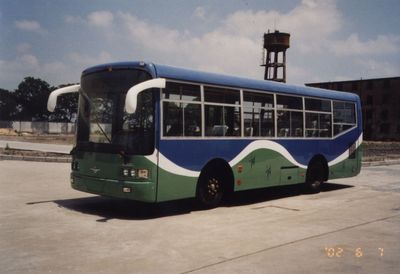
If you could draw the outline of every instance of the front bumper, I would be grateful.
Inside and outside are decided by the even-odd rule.
[[[71,184],[72,188],[81,191],[99,195],[112,197],[129,199],[138,201],[147,202],[156,202],[156,183],[149,181],[139,181],[137,182],[121,180],[117,180],[98,178],[88,176],[84,176],[71,173]]]

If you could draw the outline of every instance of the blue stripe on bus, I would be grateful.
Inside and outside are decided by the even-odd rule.
[[[164,156],[179,166],[195,171],[200,171],[207,162],[215,158],[221,158],[229,162],[234,158],[249,144],[256,140],[252,139],[225,139],[221,140],[215,139],[188,140],[183,139],[167,140],[160,140],[160,150]],[[272,140],[284,146],[296,161],[301,164],[307,166],[312,157],[317,154],[322,154],[328,162],[336,158],[349,148],[359,136],[359,130],[356,128],[350,132],[339,137],[334,140],[329,139],[325,140],[320,139],[316,140],[306,139],[278,139]]]

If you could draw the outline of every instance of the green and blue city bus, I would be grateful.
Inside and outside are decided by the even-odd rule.
[[[230,192],[284,185],[303,184],[312,192],[318,192],[322,182],[332,179],[355,176],[360,172],[361,162],[362,123],[360,99],[356,94],[299,86],[295,86],[269,81],[248,79],[195,71],[143,62],[123,62],[100,65],[83,70],[80,84],[59,89],[51,93],[48,102],[48,110],[53,111],[56,105],[57,96],[70,92],[79,92],[79,103],[75,146],[72,151],[71,185],[74,189],[90,193],[147,202],[157,202],[194,197],[207,208],[217,206],[224,195]]]

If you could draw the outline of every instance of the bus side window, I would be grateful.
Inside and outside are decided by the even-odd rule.
[[[244,132],[244,136],[254,137],[258,137],[265,136],[272,137],[275,135],[274,120],[274,96],[271,94],[264,94],[255,92],[247,91],[243,91],[243,103],[244,125],[245,129]]]
[[[184,136],[201,136],[201,105],[199,104],[182,104],[184,105],[183,109],[184,115]]]
[[[205,116],[206,120],[205,124],[206,128],[206,136],[240,136],[241,131],[240,130],[240,116],[238,107],[227,107],[223,106],[205,105]]]
[[[164,129],[163,127],[164,136],[183,136],[183,127],[182,123],[183,115],[183,111],[180,103],[170,102],[165,102],[163,103],[164,115]]]
[[[204,120],[205,128],[205,136],[241,136],[241,125],[240,102],[240,94],[239,90],[206,86],[204,88],[204,112],[205,122]]]
[[[350,102],[334,101],[333,104],[333,118],[334,134],[335,136],[356,126],[355,105],[354,103]]]
[[[201,118],[200,87],[199,85],[185,84],[181,83],[167,82],[166,88],[162,90],[163,110],[163,136],[187,137],[200,136],[202,135],[201,128]]]
[[[281,137],[303,137],[303,112],[295,111],[288,111],[284,110],[282,111],[278,111],[278,136]]]
[[[305,98],[305,119],[306,123],[305,128],[306,137],[313,138],[317,137],[322,138],[328,138],[332,137],[332,129],[331,122],[332,118],[331,111],[331,101],[329,100],[321,99]]]

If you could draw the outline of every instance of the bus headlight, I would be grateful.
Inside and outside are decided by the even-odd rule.
[[[123,169],[123,174],[124,176],[128,176],[129,174],[129,169]]]
[[[148,179],[149,177],[149,173],[150,173],[148,169],[141,169],[127,168],[123,168],[122,171],[123,176],[128,177],[142,179]]]

